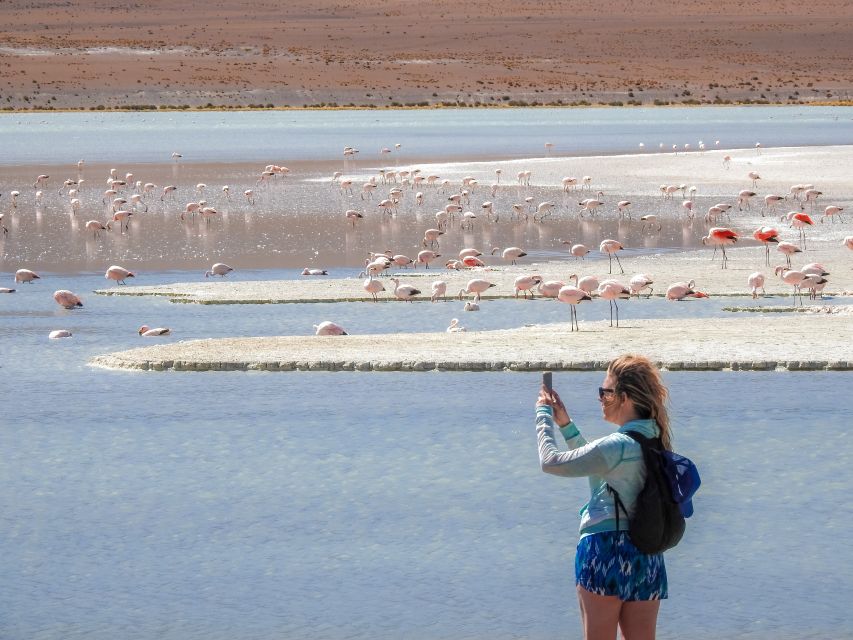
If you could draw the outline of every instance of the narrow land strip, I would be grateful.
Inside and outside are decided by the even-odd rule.
[[[195,371],[316,371],[408,371],[601,370],[615,354],[630,351],[644,353],[668,370],[853,370],[853,322],[824,314],[800,314],[790,317],[757,317],[716,320],[688,319],[626,321],[621,328],[610,328],[606,322],[584,323],[582,332],[570,332],[568,324],[541,325],[508,330],[478,332],[363,335],[332,337],[303,336],[212,339],[172,343],[98,356],[89,361],[94,366],[116,369]]]

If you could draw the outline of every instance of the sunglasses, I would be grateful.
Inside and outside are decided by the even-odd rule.
[[[598,390],[599,399],[604,399],[606,395],[610,395],[615,393],[615,389],[599,387]]]

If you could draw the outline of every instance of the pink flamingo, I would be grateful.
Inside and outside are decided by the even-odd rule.
[[[527,253],[522,249],[518,247],[508,247],[502,251],[501,255],[504,260],[509,260],[512,265],[516,265],[518,259],[527,255]],[[490,255],[494,255],[501,250],[499,247],[493,247]]]
[[[639,298],[642,291],[648,289],[647,298],[650,298],[653,292],[653,287],[654,281],[651,276],[644,274],[636,274],[630,279],[629,286],[631,293]]]
[[[576,258],[585,259],[585,255],[587,255],[590,251],[585,245],[581,244],[573,244],[570,249],[570,253]],[[567,241],[563,240],[565,241],[561,241],[562,244],[572,244],[571,241]]]
[[[803,306],[801,290],[801,285],[808,275],[800,271],[794,270],[781,266],[777,266],[774,271],[775,275],[779,275],[783,282],[793,287],[795,300],[794,303],[796,306],[796,297],[799,295],[800,305]]]
[[[142,325],[138,330],[138,334],[142,337],[154,337],[167,336],[171,334],[171,329],[163,327],[151,328],[147,325]]]
[[[591,301],[592,299],[586,292],[576,287],[570,286],[565,286],[559,289],[557,296],[557,300],[570,305],[570,321],[571,331],[579,330],[576,307],[580,303],[584,301]]]
[[[55,339],[68,338],[72,337],[72,332],[68,330],[55,330],[50,332],[48,336],[49,339]]]
[[[438,238],[445,233],[437,229],[431,228],[433,229],[427,229],[424,233],[423,241],[422,243],[423,247],[440,248],[439,245]]]
[[[765,277],[763,273],[759,272],[754,272],[748,276],[747,283],[751,290],[753,299],[758,298],[758,289],[762,289],[762,294],[766,296],[766,292],[764,289]]]
[[[168,185],[163,187],[161,198],[160,197],[161,201],[165,201],[166,198],[173,200],[174,198],[174,194],[177,189],[177,187],[173,185]]]
[[[234,269],[227,264],[221,263],[216,263],[212,265],[210,270],[205,272],[205,277],[216,276],[224,277]]]
[[[378,293],[386,290],[385,289],[384,285],[378,280],[373,279],[372,274],[368,272],[368,278],[364,281],[363,286],[364,290],[372,296],[374,302],[378,302]]]
[[[701,298],[709,298],[708,294],[695,290],[695,283],[693,279],[688,282],[678,282],[674,283],[668,288],[665,296],[667,300],[675,300],[680,301],[688,297]]]
[[[535,275],[526,275],[517,277],[514,282],[515,296],[517,298],[519,292],[523,292],[525,300],[527,297],[527,293],[529,292],[532,299],[534,297],[533,288],[542,282],[542,276],[533,274]]]
[[[843,245],[847,248],[851,250],[853,250],[853,236],[846,236],[843,241]]]
[[[424,264],[427,269],[429,268],[429,264],[433,261],[442,255],[437,253],[431,250],[423,250],[418,253],[417,258],[416,264]]]
[[[453,318],[450,323],[445,332],[451,333],[455,333],[466,332],[466,328],[464,326],[460,326],[458,318]]]
[[[559,293],[560,289],[567,285],[561,281],[552,281],[541,282],[537,288],[537,290],[543,298],[557,298]]]
[[[80,298],[72,292],[68,290],[58,290],[53,295],[54,300],[61,306],[67,309],[73,309],[79,307],[83,307],[83,304]]]
[[[718,246],[722,252],[722,268],[727,268],[727,257],[724,246],[736,243],[738,239],[738,234],[731,229],[714,227],[709,230],[708,235],[703,237],[702,241],[704,245],[713,244],[715,248],[713,259],[716,252]]]
[[[88,231],[93,231],[93,238],[98,238],[101,231],[107,230],[107,228],[104,224],[99,221],[95,220],[91,220],[86,223],[85,228]]]
[[[328,271],[323,269],[315,268],[304,268],[300,275],[305,276],[328,276]]]
[[[791,255],[798,253],[802,251],[797,245],[789,242],[779,242],[777,246],[777,250],[781,253],[786,256],[787,267],[790,268],[791,266]]]
[[[133,212],[128,210],[121,210],[114,213],[112,217],[112,222],[118,222],[120,227],[120,233],[123,230],[127,230],[129,233],[129,219],[133,214]]]
[[[391,278],[391,281],[395,283],[394,294],[398,299],[411,302],[414,297],[421,294],[421,291],[414,286],[405,284],[401,285],[398,278]]]
[[[355,228],[357,221],[362,220],[364,216],[359,212],[355,210],[350,209],[345,212],[345,216],[347,220],[351,222],[353,228]]]
[[[575,286],[589,294],[592,295],[597,292],[599,285],[599,281],[597,277],[591,275],[580,278],[580,280],[576,274],[571,274],[568,279],[575,281]]]
[[[334,336],[349,335],[342,326],[330,321],[325,321],[317,325],[312,325],[315,331],[315,335],[320,336]]]
[[[601,298],[609,300],[610,304],[610,326],[613,327],[613,314],[615,306],[616,322],[616,328],[619,324],[618,305],[615,300],[622,299],[630,299],[631,295],[630,289],[620,282],[613,279],[602,281],[598,288],[598,294]]]
[[[825,218],[829,217],[834,224],[836,215],[842,223],[844,222],[841,214],[844,210],[844,208],[839,206],[831,205],[826,207],[823,215],[821,218],[821,223],[823,223]]]
[[[432,282],[431,287],[432,293],[431,298],[431,302],[435,302],[440,297],[446,300],[447,283],[443,280],[440,280]]]
[[[778,232],[776,229],[769,227],[761,227],[753,232],[753,238],[765,246],[766,261],[766,265],[770,266],[770,250],[769,245],[772,243],[779,243]]]
[[[600,252],[608,254],[609,262],[609,273],[612,273],[612,258],[615,257],[620,268],[620,272],[624,274],[624,270],[621,265],[617,252],[624,249],[623,245],[618,241],[613,239],[605,239],[600,244]]]
[[[481,294],[490,288],[496,286],[496,285],[485,280],[481,279],[472,279],[467,284],[465,288],[460,289],[458,296],[461,301],[463,294],[474,294],[474,301],[479,303]]]
[[[459,259],[461,260],[468,256],[477,257],[481,256],[482,252],[474,248],[465,248],[459,252]]]
[[[34,272],[28,269],[18,269],[15,274],[15,283],[32,283],[32,281],[36,279],[40,279],[40,276]]]
[[[812,218],[807,214],[794,211],[787,214],[787,218],[789,222],[789,226],[792,226],[798,230],[800,242],[803,250],[806,250],[806,243],[805,228],[814,224]]]
[[[479,258],[472,256],[467,256],[460,261],[466,267],[470,268],[481,267],[479,268],[485,267],[485,263]]]
[[[118,285],[122,285],[126,284],[125,279],[135,277],[135,274],[120,266],[114,265],[108,268],[105,274],[104,278],[116,281]]]

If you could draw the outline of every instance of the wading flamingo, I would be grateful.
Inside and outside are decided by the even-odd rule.
[[[324,321],[317,325],[312,325],[315,331],[315,335],[320,336],[334,336],[349,335],[342,326],[330,321]]]
[[[557,300],[570,305],[570,321],[571,331],[579,330],[576,307],[580,302],[593,300],[586,292],[576,287],[570,286],[564,286],[559,289],[557,296]]]
[[[431,287],[432,293],[431,298],[431,302],[435,302],[439,297],[446,301],[447,282],[439,280],[432,282]]]
[[[15,283],[32,283],[32,281],[36,279],[40,279],[40,276],[34,272],[28,269],[18,269],[15,274]]]
[[[802,251],[797,245],[789,242],[779,242],[777,246],[777,250],[781,253],[786,256],[787,267],[791,269],[791,255],[798,253]]]
[[[688,282],[676,282],[669,286],[665,296],[667,300],[675,300],[680,301],[688,297],[699,298],[709,298],[708,294],[695,290],[695,284],[693,279]]]
[[[496,286],[496,285],[485,280],[481,279],[472,279],[467,284],[465,288],[460,289],[458,296],[461,301],[463,295],[468,294],[474,294],[474,302],[479,302],[482,294],[490,288]]]
[[[53,295],[54,299],[58,304],[66,309],[73,309],[79,307],[83,307],[83,304],[80,298],[72,292],[68,290],[58,290]]]
[[[142,337],[154,337],[167,336],[171,334],[171,329],[163,327],[151,328],[146,325],[142,325],[138,330],[138,334]]]
[[[216,276],[224,277],[234,269],[227,264],[221,263],[216,263],[212,265],[210,270],[205,272],[205,277]]]
[[[620,268],[620,272],[624,274],[624,270],[621,265],[617,252],[624,249],[623,245],[618,241],[613,239],[605,239],[600,244],[600,252],[608,254],[609,262],[609,273],[612,273],[612,259],[615,257]]]
[[[391,278],[391,281],[395,283],[394,294],[399,300],[407,301],[411,302],[413,298],[421,294],[421,291],[414,286],[405,284],[401,285],[398,278]]]
[[[533,288],[540,284],[543,278],[539,275],[533,274],[535,275],[526,275],[517,277],[514,282],[515,296],[517,299],[519,291],[523,293],[526,300],[528,291],[533,299],[534,297]]]
[[[765,278],[764,274],[760,272],[754,272],[748,276],[747,283],[751,290],[753,299],[758,298],[758,289],[761,289],[762,295],[766,295],[766,291],[764,290]]]
[[[727,257],[724,246],[736,243],[739,235],[730,229],[714,227],[709,230],[708,235],[703,237],[702,241],[704,245],[712,244],[715,248],[713,259],[716,252],[716,248],[719,247],[722,253],[722,259],[721,268],[727,268]]]
[[[620,282],[613,279],[602,281],[597,290],[599,297],[609,300],[610,304],[610,326],[613,327],[613,315],[615,306],[616,324],[617,328],[619,325],[619,318],[618,305],[616,300],[621,299],[630,299],[631,295],[630,289]]]
[[[770,266],[770,244],[779,244],[778,233],[776,229],[769,227],[761,227],[753,232],[753,238],[764,245],[766,258],[766,265]]]
[[[133,273],[120,266],[114,265],[109,267],[105,273],[105,279],[108,279],[116,281],[118,285],[122,285],[126,284],[125,279],[136,277]]]

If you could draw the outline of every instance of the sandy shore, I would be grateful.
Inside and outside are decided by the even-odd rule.
[[[233,0],[173,3],[157,0],[144,6],[46,5],[37,8],[20,0],[0,3],[0,76],[5,107],[81,107],[141,105],[372,105],[460,103],[485,104],[608,102],[709,102],[744,99],[777,103],[847,98],[853,88],[850,72],[853,61],[853,5],[839,0],[819,0],[809,3],[777,2],[761,11],[733,0],[675,5],[659,1],[636,3],[613,0],[592,3],[502,4],[473,0],[462,5],[444,0],[426,3],[309,1],[244,3]]]
[[[403,371],[460,370],[470,371],[537,370],[601,370],[615,353],[628,350],[643,353],[669,370],[848,370],[853,369],[853,322],[825,314],[800,314],[792,317],[755,319],[699,320],[626,321],[619,329],[611,329],[605,322],[585,323],[582,331],[571,333],[566,323],[498,331],[325,337],[268,337],[200,340],[142,348],[93,358],[89,364],[108,368],[149,370],[206,371],[261,370],[266,371],[316,370]]]
[[[600,279],[614,277],[626,284],[634,273],[649,274],[655,282],[653,295],[663,296],[670,285],[676,282],[694,280],[696,288],[712,296],[742,296],[750,294],[747,277],[757,269],[766,275],[766,295],[783,296],[792,295],[792,288],[773,275],[773,268],[763,267],[764,251],[762,247],[729,248],[729,267],[722,270],[719,258],[711,260],[711,250],[697,250],[623,257],[624,274],[620,274],[614,261],[615,274],[608,274],[606,262],[572,260],[552,261],[545,263],[454,271],[443,269],[394,271],[403,284],[412,284],[423,293],[415,299],[429,301],[432,282],[440,280],[446,282],[448,296],[458,295],[471,279],[484,279],[496,285],[482,295],[483,299],[515,297],[514,280],[521,275],[538,274],[545,280],[559,280],[570,284],[569,275],[594,275]],[[308,277],[298,280],[259,281],[243,282],[220,279],[149,286],[118,286],[97,290],[97,294],[124,296],[164,296],[177,303],[222,304],[252,304],[372,301],[370,295],[363,290],[363,278],[339,278]],[[831,272],[825,295],[853,295],[853,254],[840,244],[822,243],[808,253],[808,261],[821,263]],[[393,296],[394,283],[387,277],[381,277],[386,290],[378,295],[381,301],[402,303]]]

